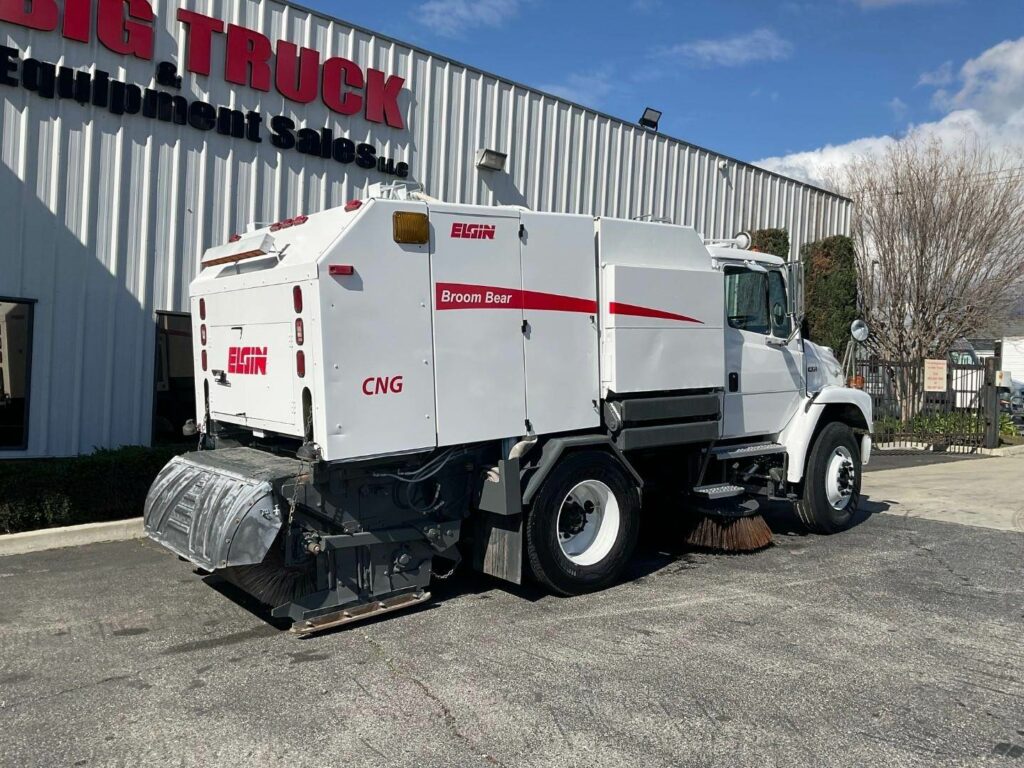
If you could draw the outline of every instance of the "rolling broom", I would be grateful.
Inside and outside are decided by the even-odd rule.
[[[700,510],[685,523],[684,540],[690,545],[701,549],[732,554],[755,552],[772,545],[772,532],[762,515],[757,512],[742,516],[716,511]]]

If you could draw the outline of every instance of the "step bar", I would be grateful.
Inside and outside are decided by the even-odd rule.
[[[778,454],[786,452],[786,447],[778,443],[768,441],[764,442],[717,446],[711,449],[711,454],[720,461],[751,458]]]

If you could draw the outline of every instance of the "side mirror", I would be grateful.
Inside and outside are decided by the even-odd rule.
[[[870,337],[870,329],[868,325],[865,321],[858,319],[851,324],[850,331],[852,338],[858,343],[864,343]]]
[[[802,303],[803,281],[803,266],[801,262],[789,262],[787,266],[787,314],[795,319],[802,320],[803,308]]]

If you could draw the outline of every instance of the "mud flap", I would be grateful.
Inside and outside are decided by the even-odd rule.
[[[294,475],[300,463],[275,461],[275,465],[253,473],[253,458],[249,449],[229,449],[176,456],[162,470],[151,487],[145,503],[144,524],[147,535],[171,551],[208,571],[242,565],[255,565],[263,561],[282,526],[282,512],[271,481],[275,477]]]

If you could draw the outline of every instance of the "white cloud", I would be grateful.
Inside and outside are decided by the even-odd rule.
[[[788,58],[793,53],[793,45],[769,28],[762,28],[749,33],[723,38],[698,40],[676,45],[662,51],[662,55],[681,57],[695,61],[706,66],[716,66],[735,67],[757,61],[774,61]]]
[[[919,78],[917,86],[940,87],[944,87],[954,82],[953,65],[952,61],[947,61],[934,70],[922,73]]]
[[[573,73],[567,76],[563,82],[541,85],[539,89],[560,97],[590,107],[599,107],[603,101],[614,89],[614,78],[610,67],[583,73]]]
[[[907,104],[903,100],[898,97],[893,97],[887,104],[895,119],[901,122],[906,116],[909,109]]]
[[[454,37],[469,29],[479,27],[497,28],[517,15],[522,5],[522,0],[429,0],[420,5],[416,13],[420,21],[439,34]]]
[[[961,89],[950,98],[950,106],[961,109],[976,108],[989,120],[1004,122],[1019,114],[1024,106],[1024,37],[1014,41],[1006,41],[989,49],[976,58],[966,62],[960,70]]]
[[[936,121],[909,125],[901,135],[939,140],[951,144],[961,140],[965,135],[972,136],[996,149],[1011,148],[1024,149],[1024,38],[997,44],[963,65],[956,77],[956,92],[937,91],[934,102],[945,113]],[[767,169],[817,183],[826,181],[831,170],[841,166],[858,156],[879,153],[900,137],[873,136],[861,138],[841,145],[829,145],[814,150],[763,159],[755,164]]]

